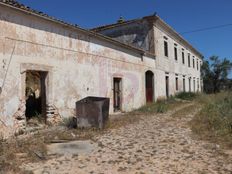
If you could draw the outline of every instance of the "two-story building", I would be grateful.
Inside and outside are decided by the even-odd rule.
[[[165,98],[178,92],[183,91],[201,91],[200,76],[200,66],[202,59],[202,55],[169,26],[165,23],[156,15],[150,16],[135,20],[123,22],[98,28],[90,31],[54,18],[25,6],[14,0],[0,0],[0,134],[6,136],[23,131],[27,125],[27,121],[33,116],[40,115],[48,123],[54,123],[65,117],[71,117],[75,115],[75,102],[85,97],[90,96],[106,97],[110,98],[110,114],[117,111],[127,112],[140,107],[144,105],[148,102],[152,102],[160,98]]]
[[[117,23],[109,25],[102,26],[92,29],[92,31],[99,33],[112,38],[123,43],[131,45],[149,52],[155,56],[155,68],[152,73],[154,76],[154,84],[153,88],[154,100],[170,96],[182,91],[200,92],[202,84],[201,79],[200,69],[202,62],[203,56],[179,34],[166,23],[156,14],[145,17],[138,19],[133,20],[125,21],[121,18]]]

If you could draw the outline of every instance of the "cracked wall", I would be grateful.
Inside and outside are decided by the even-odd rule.
[[[0,7],[0,29],[0,47],[0,58],[1,68],[0,83],[4,79],[3,74],[7,71],[3,66],[4,62],[9,63],[14,45],[15,48],[9,68],[2,93],[0,96],[0,118],[2,121],[0,131],[6,135],[20,132],[20,129],[25,127],[25,123],[18,120],[23,120],[25,116],[25,76],[27,70],[44,71],[48,72],[48,77],[46,84],[47,107],[50,113],[54,110],[55,114],[61,117],[69,117],[75,115],[75,102],[87,96],[93,96],[108,97],[111,99],[110,106],[110,113],[114,112],[112,103],[113,95],[112,87],[113,83],[113,77],[122,77],[122,83],[123,94],[122,103],[122,111],[130,111],[139,107],[145,104],[145,87],[144,83],[145,73],[148,70],[154,71],[155,67],[155,60],[150,57],[143,57],[131,50],[117,46],[102,40],[86,35],[86,34],[36,17],[12,10],[6,7]],[[48,114],[48,120],[55,121],[54,114]]]

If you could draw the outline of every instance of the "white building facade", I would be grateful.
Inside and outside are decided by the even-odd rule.
[[[12,0],[0,1],[0,112],[0,134],[6,136],[23,132],[32,111],[31,108],[35,107],[39,108],[39,112],[43,116],[46,123],[55,123],[62,118],[75,116],[75,102],[88,96],[106,97],[110,99],[110,114],[118,111],[125,112],[129,112],[157,99],[162,99],[181,91],[201,91],[200,76],[200,67],[202,60],[202,56],[186,42],[179,41],[176,35],[170,32],[160,25],[153,23],[152,30],[148,29],[149,37],[144,37],[146,41],[145,47],[141,47],[99,34],[94,31],[89,31],[53,18],[25,7]],[[177,51],[177,61],[174,57],[174,47]],[[188,65],[188,55],[190,52],[190,68]],[[185,63],[182,63],[182,51],[184,55]],[[28,101],[33,99],[32,104]]]

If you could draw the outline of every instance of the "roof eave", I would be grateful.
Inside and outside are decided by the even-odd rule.
[[[178,38],[185,44],[193,51],[197,54],[198,54],[198,56],[202,59],[204,58],[203,54],[198,51],[186,40],[178,33],[169,25],[165,22],[157,15],[156,18],[156,20],[160,21],[168,30],[172,32],[172,34],[173,34]]]
[[[77,30],[86,34],[93,37],[109,42],[116,45],[127,49],[132,50],[140,54],[140,55],[145,53],[145,51],[141,49],[139,49],[135,47],[122,43],[111,38],[100,34],[92,31],[86,30],[80,27],[67,23],[63,22],[60,20],[54,19],[51,17],[47,16],[43,16],[30,11],[26,10],[16,7],[9,5],[5,3],[0,2],[0,6],[1,5],[17,10],[25,13],[28,14],[41,18],[45,20],[47,20],[58,24],[64,26],[68,27],[72,29]]]

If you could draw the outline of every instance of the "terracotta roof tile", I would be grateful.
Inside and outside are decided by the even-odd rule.
[[[0,3],[2,3],[16,8],[19,9],[29,12],[33,14],[35,14],[41,17],[43,17],[48,20],[51,20],[55,22],[59,23],[63,25],[69,26],[86,33],[90,35],[104,40],[128,49],[131,49],[135,51],[141,53],[139,54],[143,54],[145,53],[149,55],[150,53],[147,52],[141,49],[128,44],[123,43],[115,40],[111,38],[97,33],[89,30],[84,29],[75,24],[68,23],[64,21],[48,15],[40,11],[35,10],[21,3],[20,3],[16,0],[0,0]]]

